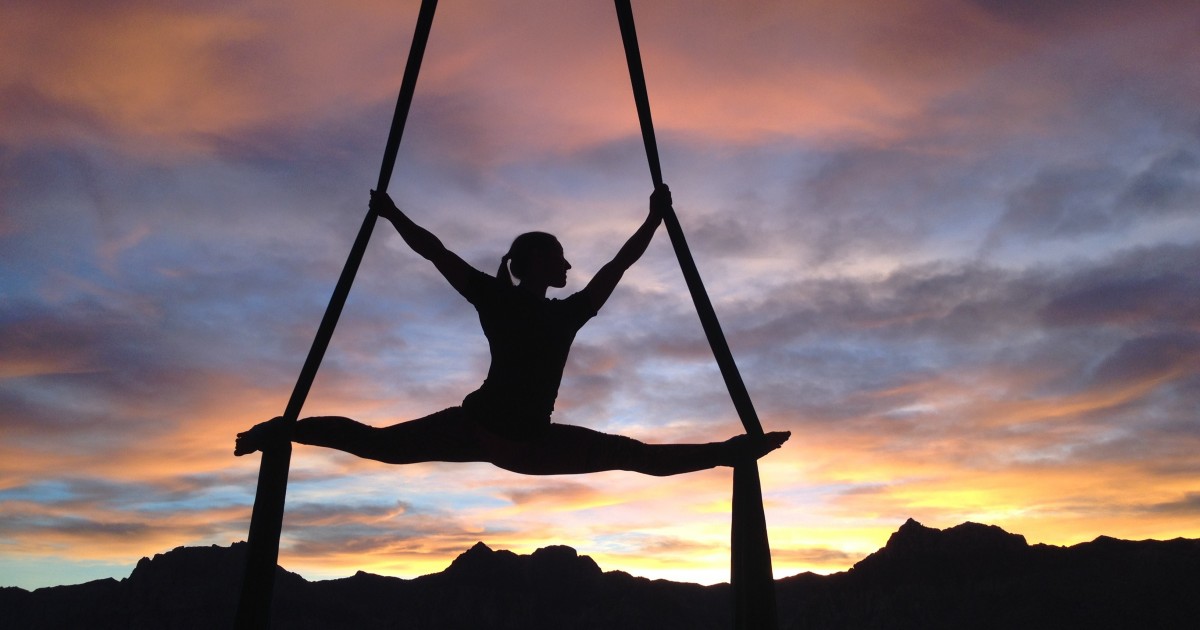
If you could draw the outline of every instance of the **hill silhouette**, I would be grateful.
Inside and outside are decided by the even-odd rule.
[[[993,526],[967,523],[940,531],[909,520],[881,548],[845,572],[825,576],[807,573],[776,580],[781,629],[876,628],[1194,628],[1200,609],[1200,540],[1126,541],[1105,537],[1070,547],[1028,545],[1024,537]],[[618,571],[607,571],[569,547],[550,546],[525,555],[493,550],[479,542],[441,572],[408,580],[361,573],[346,578],[312,582],[279,568],[272,619],[279,628],[544,629],[724,629],[730,627],[729,587],[725,584],[707,586],[641,578]],[[27,591],[15,587],[0,588],[0,628],[222,628],[231,626],[245,554],[244,542],[227,547],[182,547],[139,562],[129,577]]]

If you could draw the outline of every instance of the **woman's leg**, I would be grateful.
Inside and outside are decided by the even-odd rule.
[[[238,436],[235,454],[241,455],[270,447],[271,443],[290,438],[294,442],[339,450],[364,458],[392,464],[403,464],[436,461],[458,462],[477,461],[489,461],[480,435],[483,430],[467,419],[460,407],[453,407],[422,418],[382,428],[363,424],[349,418],[332,416],[304,418],[296,422],[289,435],[285,435],[286,427],[279,418],[261,424]]]
[[[289,437],[280,418],[260,424],[238,436],[235,454],[242,455],[267,448],[273,443],[288,439],[299,443],[336,449],[364,458],[392,464],[427,462],[489,462],[508,471],[531,475],[579,474],[612,470],[626,470],[654,476],[667,476],[753,461],[780,447],[790,436],[790,432],[773,432],[762,436],[740,435],[723,442],[700,444],[648,444],[623,436],[607,434],[578,426],[550,424],[540,436],[527,441],[512,440],[493,434],[468,418],[460,407],[453,407],[422,418],[382,428],[372,427],[344,417],[312,417],[296,421]]]
[[[790,437],[790,432],[777,432],[760,436],[740,435],[723,442],[700,444],[648,444],[628,437],[602,433],[579,426],[552,424],[538,439],[529,443],[515,443],[512,448],[492,449],[492,463],[507,470],[532,475],[577,474],[613,470],[626,470],[654,476],[667,476],[753,461],[778,448]]]

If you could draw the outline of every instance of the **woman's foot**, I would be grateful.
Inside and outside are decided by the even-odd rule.
[[[291,424],[282,417],[275,418],[259,424],[244,432],[238,434],[236,438],[234,454],[240,456],[284,445],[290,443],[291,431]]]
[[[733,466],[754,461],[779,448],[790,438],[790,431],[779,431],[760,435],[744,434],[731,438],[724,443],[728,448],[729,457],[726,465]]]

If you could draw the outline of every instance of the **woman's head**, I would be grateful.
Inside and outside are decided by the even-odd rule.
[[[565,259],[562,246],[554,235],[543,232],[529,232],[519,235],[512,243],[508,252],[502,259],[497,278],[511,282],[514,276],[524,282],[532,282],[560,288],[566,284],[566,271],[572,267]]]

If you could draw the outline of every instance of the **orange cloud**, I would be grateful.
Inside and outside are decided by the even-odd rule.
[[[9,66],[0,81],[24,107],[10,109],[21,125],[4,125],[11,141],[25,143],[87,131],[116,137],[131,150],[207,152],[214,137],[234,137],[250,129],[275,125],[311,125],[339,113],[392,102],[415,18],[415,5],[356,4],[332,14],[325,4],[297,2],[282,10],[244,8],[222,12],[130,4],[56,12],[31,2],[4,10],[4,55],[27,61]],[[743,142],[776,136],[823,137],[835,136],[898,137],[933,101],[955,91],[984,68],[1030,45],[1028,36],[995,26],[964,8],[935,4],[818,6],[808,3],[768,3],[752,11],[717,5],[711,15],[694,15],[683,32],[671,17],[690,8],[676,3],[640,7],[644,58],[659,127],[685,136]],[[467,161],[502,157],[527,150],[570,151],[636,135],[636,120],[615,17],[609,7],[534,5],[497,10],[485,4],[439,8],[417,98],[446,99],[469,108],[455,115],[471,151],[440,147]],[[930,26],[929,13],[936,10],[938,27]]]

